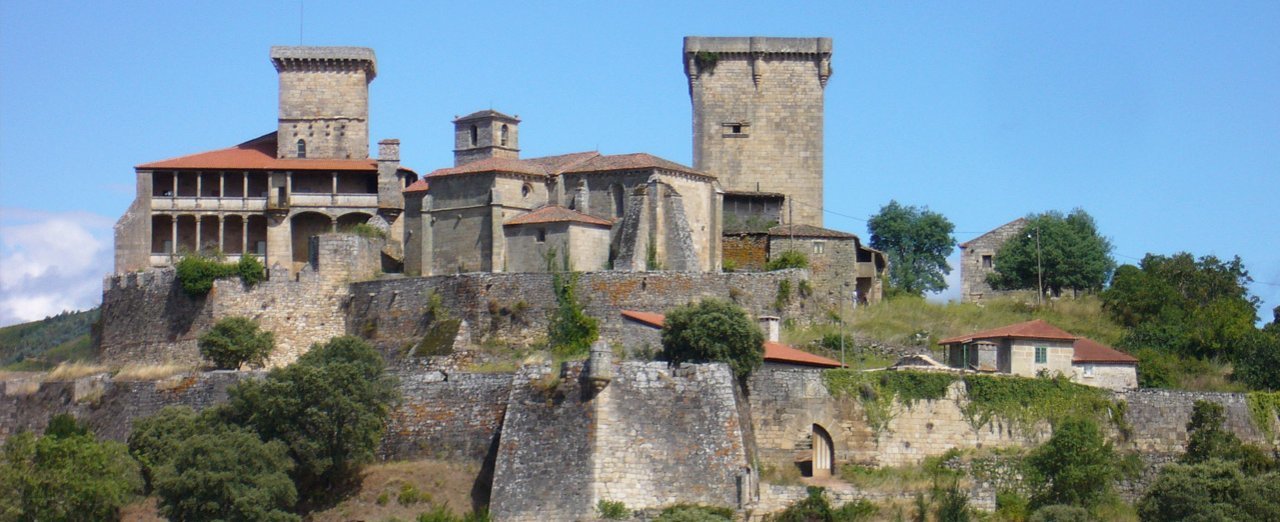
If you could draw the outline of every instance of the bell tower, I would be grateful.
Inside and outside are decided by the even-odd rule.
[[[483,110],[453,120],[455,128],[455,167],[491,157],[519,159],[518,132],[519,120],[517,116],[511,116],[492,110]]]

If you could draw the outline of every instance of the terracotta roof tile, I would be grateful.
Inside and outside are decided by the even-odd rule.
[[[1079,338],[1040,319],[1030,321],[1005,326],[941,340],[938,344],[960,344],[980,339],[1007,338],[1017,338],[1063,340],[1075,340]]]
[[[803,224],[795,224],[791,225],[781,225],[770,228],[768,233],[772,236],[788,236],[805,237],[834,238],[843,239],[858,238],[855,234]]]
[[[277,134],[273,132],[229,148],[188,155],[165,160],[137,165],[136,169],[214,169],[237,170],[353,170],[368,171],[377,169],[376,161],[371,159],[279,159],[275,157],[277,150]]]
[[[541,176],[546,176],[558,174],[568,167],[572,166],[599,155],[595,152],[582,152],[562,155],[527,159],[515,159],[491,157],[458,166],[438,169],[430,173],[425,177],[436,177],[478,173],[501,172]]]
[[[676,171],[710,177],[710,175],[677,163],[645,153],[636,153],[632,154],[610,155],[600,155],[565,170],[567,172],[582,173],[653,168]]]
[[[819,367],[842,367],[841,363],[831,359],[806,352],[778,342],[766,341],[764,345],[764,361],[769,362],[804,365]],[[624,317],[655,328],[663,328],[665,321],[665,315],[656,313],[624,310],[620,313]]]
[[[514,122],[519,122],[520,120],[513,116],[489,109],[475,112],[455,119],[454,122],[461,122],[476,119],[491,117],[498,119],[502,119]]]
[[[562,222],[574,222],[601,226],[612,227],[612,222],[563,207],[554,205],[547,205],[508,220],[504,224],[505,226]]]
[[[406,193],[424,192],[428,191],[429,187],[428,182],[424,179],[420,179],[411,184],[402,191]]]
[[[1090,339],[1081,337],[1074,342],[1073,363],[1130,363],[1135,364],[1139,361],[1134,357],[1097,342]]]

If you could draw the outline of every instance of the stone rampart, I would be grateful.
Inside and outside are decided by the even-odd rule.
[[[379,454],[383,459],[431,458],[482,462],[495,451],[511,389],[512,373],[469,373],[430,368],[402,368],[394,372],[400,383],[401,400],[391,414]]]

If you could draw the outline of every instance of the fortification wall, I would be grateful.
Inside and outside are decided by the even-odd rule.
[[[401,400],[390,416],[379,454],[383,459],[431,458],[482,462],[495,452],[511,389],[512,373],[494,373],[490,374],[455,372],[444,369],[407,367],[394,372],[400,383]]]
[[[383,280],[351,284],[351,301],[347,311],[349,333],[363,336],[388,349],[401,348],[420,341],[430,326],[429,304],[434,293],[449,313],[468,322],[475,340],[521,341],[545,335],[547,319],[556,306],[551,274],[470,273],[457,275]],[[611,271],[581,273],[577,285],[577,295],[587,314],[600,320],[600,337],[611,343],[622,344],[632,336],[619,313],[625,309],[660,312],[694,301],[710,297],[733,300],[753,314],[778,314],[774,307],[780,280],[791,280],[793,289],[809,274],[801,269],[762,273],[726,273],[664,272],[638,273]],[[783,316],[796,316],[804,303],[794,296],[792,303],[783,308]]]

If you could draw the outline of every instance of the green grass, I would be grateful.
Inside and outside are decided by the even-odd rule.
[[[0,328],[0,369],[15,371],[36,371],[49,369],[61,362],[92,360],[94,356],[89,334],[93,323],[99,319],[99,309],[95,309],[79,312],[67,312],[41,320]]]

